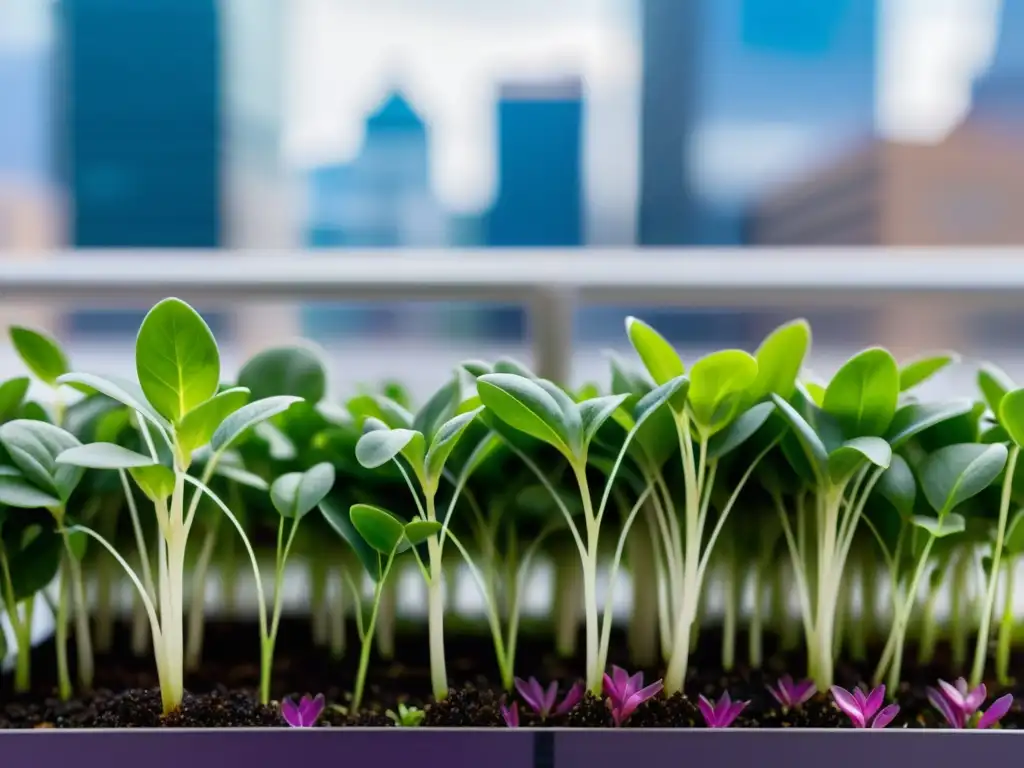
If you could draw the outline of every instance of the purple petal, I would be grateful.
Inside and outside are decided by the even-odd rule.
[[[553,681],[548,687],[543,698],[543,707],[542,714],[546,717],[553,708],[557,700],[558,686],[557,681]]]
[[[519,727],[519,723],[518,702],[514,702],[510,708],[502,704],[500,708],[501,713],[507,727],[514,728]]]
[[[969,687],[967,681],[964,677],[959,677],[955,682],[955,687],[962,697],[966,698],[969,692]]]
[[[878,685],[868,696],[863,708],[863,716],[866,721],[870,719],[881,707],[884,701],[885,689],[885,685]]]
[[[1012,705],[1013,701],[1013,694],[1007,694],[995,701],[983,715],[979,720],[977,728],[982,729],[986,729],[996,724],[1008,711]]]
[[[578,681],[567,693],[565,697],[555,710],[554,714],[558,716],[566,714],[571,710],[582,700],[585,689],[583,682]]]
[[[896,716],[900,712],[900,707],[896,704],[891,704],[883,709],[874,720],[871,727],[874,729],[877,728],[885,728]]]
[[[291,698],[285,698],[281,703],[280,707],[282,716],[287,723],[293,727],[302,727],[302,722],[299,707]]]
[[[783,708],[789,708],[792,704],[787,689],[785,689],[781,681],[777,683],[778,689],[770,685],[766,685],[766,688],[773,697]]]
[[[724,691],[716,704],[716,709],[726,711],[728,711],[732,704],[731,698],[728,691]]]
[[[750,702],[748,701],[740,701],[732,703],[732,704],[724,715],[724,720],[721,727],[727,727],[731,725]]]
[[[644,702],[652,698],[662,691],[663,687],[663,681],[659,680],[634,693],[631,698],[635,698],[639,699],[637,704]]]
[[[853,697],[857,704],[860,709],[864,711],[867,701],[867,697],[863,691],[858,687],[854,687],[852,690]]]
[[[323,694],[318,694],[314,699],[307,695],[303,697],[299,709],[301,724],[304,727],[311,727],[315,724],[325,707],[325,699]]]
[[[717,721],[715,709],[709,701],[701,694],[699,696],[698,707],[708,728],[713,728],[717,727]]]
[[[629,675],[624,668],[612,665],[612,679],[616,690],[620,692],[624,691],[629,681]]]
[[[830,689],[834,701],[839,709],[849,717],[855,727],[862,728],[867,727],[860,707],[856,700],[855,695],[837,686],[832,686]]]
[[[638,672],[629,678],[625,687],[624,696],[627,699],[640,690],[643,685],[643,672]]]
[[[946,698],[954,709],[963,711],[965,707],[965,696],[957,687],[943,680],[939,680],[938,683],[940,691]]]
[[[929,686],[926,690],[928,700],[942,715],[950,728],[964,728],[965,720],[962,710],[958,709],[943,692]]]
[[[791,694],[791,698],[793,701],[793,706],[799,706],[806,702],[814,696],[817,691],[816,687],[813,681],[808,679],[803,681],[797,685]]]
[[[603,676],[603,690],[606,696],[611,700],[618,701],[620,698],[619,693],[612,678],[606,673]]]
[[[982,683],[973,690],[968,693],[964,700],[964,714],[968,717],[974,714],[982,705],[987,697],[987,691],[986,686]]]

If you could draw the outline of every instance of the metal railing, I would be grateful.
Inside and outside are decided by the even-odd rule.
[[[459,300],[521,303],[529,315],[535,366],[544,376],[565,379],[571,353],[574,308],[586,304],[675,307],[833,307],[851,305],[889,308],[922,299],[939,306],[955,297],[957,308],[1013,306],[1024,292],[1024,249],[933,248],[915,249],[866,248],[724,249],[716,250],[558,249],[274,251],[166,250],[88,251],[0,255],[0,297],[7,301],[52,301],[134,306],[171,295],[195,302],[216,303],[303,301]],[[927,323],[932,338],[943,341],[932,316]]]

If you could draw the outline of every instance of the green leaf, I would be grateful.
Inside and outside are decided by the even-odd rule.
[[[889,467],[892,459],[892,450],[889,444],[884,439],[877,437],[858,437],[845,442],[842,446],[831,452],[828,457],[828,467],[831,480],[835,483],[840,483],[848,480],[852,473],[859,469],[865,461],[884,469]]]
[[[972,443],[963,443],[944,447],[931,454],[924,460],[919,472],[923,492],[930,505],[940,516],[952,511],[960,504],[989,487],[1002,471],[1007,459],[1008,451],[1005,445],[999,444],[988,445]]]
[[[964,517],[956,513],[949,513],[940,518],[934,518],[922,515],[916,515],[911,518],[911,522],[914,526],[926,531],[936,538],[941,538],[963,532],[966,528],[966,522]]]
[[[583,432],[583,447],[588,446],[599,429],[630,396],[626,394],[614,394],[616,395],[601,396],[582,401],[578,405],[581,417]]]
[[[685,366],[670,343],[649,325],[634,317],[627,317],[625,322],[627,334],[632,345],[642,361],[645,368],[656,384],[660,385],[685,374]],[[686,394],[677,392],[670,402],[671,407],[678,413],[682,412],[686,404]]]
[[[853,357],[842,366],[827,386],[823,406],[824,411],[835,417],[847,437],[874,436],[884,435],[892,422],[896,410],[899,393],[899,371],[895,360],[887,350],[875,347],[864,350]]]
[[[130,474],[142,492],[153,502],[163,501],[172,495],[175,483],[175,473],[166,466],[158,465],[135,467],[128,469]]]
[[[273,348],[258,353],[243,366],[238,375],[238,385],[249,389],[255,399],[285,396],[297,397],[315,405],[325,398],[327,387],[327,373],[322,357],[315,348],[307,345],[298,345]]]
[[[908,362],[900,368],[899,381],[900,392],[904,392],[918,386],[929,379],[948,366],[959,361],[959,357],[955,353],[948,352],[922,357]]]
[[[1014,382],[1004,371],[992,364],[983,364],[980,368],[977,375],[977,383],[985,401],[992,413],[998,415],[1001,401],[1006,393],[1016,388]]]
[[[156,412],[147,400],[141,388],[134,382],[111,378],[106,378],[84,373],[70,373],[60,377],[57,383],[62,384],[86,386],[134,410],[163,431],[169,426],[166,420]]]
[[[382,508],[367,504],[356,504],[350,507],[350,516],[352,524],[368,545],[381,554],[388,555],[396,551],[404,539],[405,531],[403,524],[397,517]]]
[[[371,469],[380,467],[401,454],[410,462],[417,473],[423,472],[424,467],[425,453],[423,436],[418,432],[407,429],[388,429],[374,429],[363,434],[356,445],[356,459],[364,468]]]
[[[710,460],[719,459],[737,449],[760,429],[775,410],[775,402],[768,401],[759,403],[748,409],[726,427],[713,436],[708,443],[707,456]]]
[[[999,422],[1016,445],[1021,446],[1024,442],[1024,388],[1006,393],[1001,400],[997,414]]]
[[[666,403],[670,403],[681,394],[685,397],[690,383],[687,377],[680,376],[663,383],[653,389],[638,401],[633,411],[633,418],[637,428]]]
[[[917,482],[907,461],[899,454],[893,454],[889,467],[881,476],[876,486],[877,492],[894,506],[901,516],[908,517],[912,514],[916,503]]]
[[[391,399],[383,396],[361,395],[350,400],[347,404],[348,411],[355,417],[364,419],[369,417],[376,418],[392,429],[401,428],[412,429],[413,417],[402,405]]]
[[[41,530],[35,537],[9,555],[9,565],[12,589],[15,601],[20,601],[31,597],[50,584],[56,577],[63,551],[63,542],[58,534],[49,530]]]
[[[61,501],[55,495],[42,491],[19,476],[6,475],[0,475],[0,505],[24,509],[53,509],[61,506]]]
[[[810,465],[815,477],[820,481],[826,477],[828,463],[828,453],[823,442],[813,427],[793,407],[789,402],[777,395],[773,394],[772,399],[780,413],[789,425]]]
[[[0,425],[0,441],[7,450],[11,458],[29,481],[43,490],[56,495],[62,502],[66,502],[81,479],[84,469],[67,464],[58,464],[56,458],[64,451],[81,445],[77,438],[59,427],[44,422],[24,419],[19,419]]]
[[[525,378],[532,379],[536,378],[535,373],[522,363],[512,358],[504,357],[496,361],[493,367],[493,373],[501,373],[521,376]]]
[[[269,484],[261,477],[239,466],[219,462],[216,467],[214,474],[218,475],[241,485],[261,491],[269,491]]]
[[[335,480],[335,469],[330,463],[322,462],[304,472],[289,473],[277,478],[271,486],[270,493],[273,505],[282,517],[300,519],[319,504],[332,490]]]
[[[247,404],[251,392],[242,386],[225,390],[198,406],[183,417],[174,432],[179,451],[184,459],[192,456],[193,452],[209,443],[217,428],[231,415]]]
[[[899,408],[890,424],[886,439],[894,449],[899,448],[911,438],[936,425],[965,415],[971,412],[973,404],[969,399],[944,403],[910,403]]]
[[[723,350],[709,355],[694,363],[689,374],[690,384],[688,396],[689,406],[698,428],[708,437],[730,424],[747,397],[747,391],[756,381],[758,375],[757,360],[742,350]]]
[[[412,425],[412,429],[421,433],[428,444],[432,442],[435,435],[442,425],[454,416],[460,399],[460,390],[459,383],[456,379],[452,379],[434,393],[425,405],[417,412]]]
[[[255,426],[285,411],[293,404],[302,400],[298,397],[285,395],[260,399],[243,406],[226,418],[214,432],[209,442],[212,451],[221,451],[225,449],[250,428]]]
[[[157,463],[152,457],[138,453],[116,444],[103,442],[90,443],[92,444],[81,445],[65,450],[56,457],[57,463],[92,469],[127,469],[135,467],[151,466]]]
[[[326,498],[319,503],[319,508],[323,517],[334,531],[349,545],[360,561],[364,568],[374,581],[379,581],[381,577],[380,559],[376,551],[370,547],[354,526],[348,512],[339,507],[332,499]]]
[[[69,367],[67,358],[56,340],[43,332],[20,326],[10,326],[9,333],[11,340],[19,356],[32,373],[43,382],[52,387],[56,387],[58,378],[68,372]]]
[[[460,363],[460,367],[470,374],[474,379],[487,374],[493,372],[492,366],[488,362],[477,360],[470,360]]]
[[[16,377],[3,382],[0,386],[0,422],[6,421],[14,417],[23,402],[31,383],[29,377]]]
[[[220,381],[220,356],[214,336],[203,318],[189,305],[175,297],[160,302],[151,309],[143,321],[136,340],[136,367],[139,383],[146,398],[156,411],[173,423],[177,423],[188,413],[215,395]]]
[[[573,457],[568,431],[563,412],[555,398],[535,381],[518,375],[495,373],[480,377],[477,382],[478,392],[482,402],[498,419],[513,428],[557,448],[572,461]]]
[[[483,409],[479,408],[472,411],[458,415],[444,423],[436,432],[424,459],[426,477],[435,489],[439,481],[447,460],[470,424],[474,421]]]
[[[410,545],[415,546],[425,541],[440,532],[443,526],[438,521],[420,520],[414,520],[405,524],[404,529],[404,536]]]
[[[792,396],[796,382],[811,343],[811,329],[809,323],[802,318],[781,326],[766,337],[755,353],[757,365],[757,377],[750,391],[751,398],[755,403],[775,393],[788,401]]]
[[[1004,546],[1007,552],[1012,555],[1018,555],[1024,552],[1024,509],[1021,509],[1016,512],[1007,529],[1004,542]]]

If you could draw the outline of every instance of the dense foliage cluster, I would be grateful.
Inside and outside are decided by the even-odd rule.
[[[235,382],[224,383],[217,344],[202,318],[182,301],[167,299],[150,310],[137,335],[135,381],[76,372],[55,340],[31,329],[11,328],[11,339],[32,375],[53,390],[46,405],[26,399],[29,377],[0,384],[0,593],[17,641],[16,688],[30,686],[29,633],[36,594],[54,582],[61,694],[72,691],[66,652],[69,629],[76,631],[78,685],[91,686],[94,648],[109,645],[115,588],[126,576],[137,589],[136,647],[154,651],[166,711],[181,703],[185,670],[201,661],[207,577],[214,566],[227,578],[224,601],[234,600],[236,576],[251,572],[258,587],[263,701],[268,701],[286,565],[305,563],[312,587],[310,618],[318,641],[343,654],[345,603],[351,601],[362,644],[352,709],[360,707],[372,643],[384,657],[394,652],[396,569],[416,568],[425,583],[432,685],[435,698],[447,696],[445,637],[446,575],[467,564],[482,595],[503,686],[513,692],[524,580],[542,559],[553,563],[556,601],[549,630],[558,653],[573,655],[579,624],[584,626],[587,691],[608,694],[621,720],[645,697],[681,692],[691,650],[709,612],[706,599],[712,579],[724,584],[722,667],[732,668],[742,627],[748,663],[759,667],[766,631],[807,649],[810,684],[780,683],[775,698],[798,707],[811,691],[829,689],[839,655],[860,659],[880,647],[874,681],[896,692],[910,637],[922,662],[944,638],[975,688],[984,676],[999,584],[1005,583],[994,672],[1006,680],[1013,634],[1013,571],[1024,548],[1024,482],[1016,481],[1019,447],[1024,440],[1024,395],[993,367],[979,372],[979,397],[955,402],[921,402],[915,387],[955,361],[948,353],[899,364],[886,349],[868,348],[849,359],[828,382],[814,381],[803,370],[812,335],[803,320],[779,327],[757,349],[716,351],[686,367],[672,346],[649,325],[630,317],[625,327],[640,364],[612,359],[610,387],[563,388],[511,360],[464,362],[429,400],[414,411],[399,386],[364,392],[341,403],[329,398],[324,364],[311,346],[275,347],[244,364]],[[635,667],[667,669],[656,690],[618,670],[607,676],[612,597],[598,601],[598,572],[631,573],[630,649]],[[846,693],[845,710],[867,722],[882,706],[882,694]],[[518,687],[536,711],[558,711],[555,693],[533,680]],[[708,723],[729,724],[743,706],[727,699],[700,703]],[[306,724],[322,701],[290,705],[295,723]],[[940,621],[937,596],[949,587],[952,615]],[[423,714],[404,709],[392,719],[415,721]],[[948,720],[969,710],[947,702]],[[374,586],[369,601],[360,586],[367,576]]]

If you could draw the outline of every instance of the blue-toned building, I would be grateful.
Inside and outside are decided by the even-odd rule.
[[[63,133],[58,137],[58,164],[71,198],[68,223],[70,244],[83,248],[207,248],[221,245],[221,48],[217,3],[206,0],[62,0],[58,7],[58,42]],[[137,318],[119,313],[76,313],[71,322],[72,331],[126,331]]]
[[[311,248],[440,247],[447,243],[448,221],[432,190],[429,169],[429,133],[425,122],[402,93],[392,92],[366,120],[364,143],[358,156],[349,163],[326,165],[312,169],[308,179],[308,198],[307,243]],[[392,308],[343,308],[325,305],[312,305],[303,311],[306,332],[314,336],[329,335],[355,330],[385,330],[396,319]]]
[[[641,189],[638,242],[653,245],[738,245],[744,242],[743,214],[748,201],[766,187],[805,171],[873,135],[875,129],[878,44],[878,0],[643,0],[643,81],[641,149]]]

